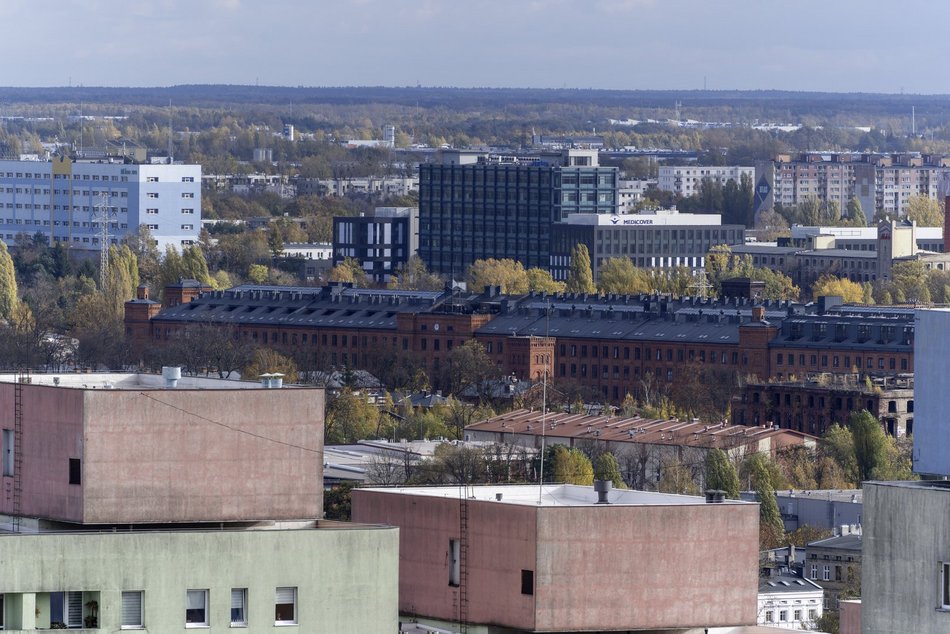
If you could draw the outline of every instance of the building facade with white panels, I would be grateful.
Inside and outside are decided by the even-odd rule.
[[[179,250],[197,241],[201,223],[201,167],[197,165],[154,165],[76,161],[59,156],[51,162],[0,160],[0,239],[11,246],[19,234],[43,234],[51,243],[64,242],[74,249],[97,251],[100,247],[100,218],[106,212],[109,217],[109,243],[116,244],[139,230],[140,225],[147,225],[162,252],[169,244]]]
[[[667,191],[686,197],[699,193],[704,179],[708,179],[713,182],[723,186],[730,180],[734,180],[736,184],[740,183],[742,177],[746,176],[751,180],[755,175],[755,167],[729,166],[706,166],[690,165],[688,166],[659,166],[658,171],[658,188]]]

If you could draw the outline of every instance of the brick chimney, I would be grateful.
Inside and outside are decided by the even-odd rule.
[[[752,312],[751,319],[753,323],[765,321],[765,309],[762,305],[752,306]]]

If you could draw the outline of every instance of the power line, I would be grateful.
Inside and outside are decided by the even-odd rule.
[[[159,399],[144,392],[138,393],[144,397],[178,411],[192,417],[224,428],[232,431],[277,444],[313,453],[322,456],[324,450],[310,448],[276,439],[242,429],[214,420]]]

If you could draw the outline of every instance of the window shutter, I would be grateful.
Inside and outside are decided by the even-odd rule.
[[[293,604],[295,601],[295,587],[278,587],[276,590],[276,604]]]
[[[83,625],[83,592],[71,591],[66,593],[66,613],[67,625],[71,627]]]
[[[121,625],[126,626],[131,626],[142,625],[142,593],[139,591],[132,592],[122,592],[121,620]]]
[[[232,589],[231,594],[231,609],[233,610],[238,609],[243,610],[244,606],[244,589]]]
[[[201,590],[189,590],[187,593],[187,610],[205,610],[205,591]]]

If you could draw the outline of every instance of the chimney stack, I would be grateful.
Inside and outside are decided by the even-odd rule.
[[[751,318],[753,323],[756,323],[765,321],[765,309],[762,305],[757,305],[752,307],[752,316]]]
[[[705,495],[706,503],[724,503],[725,497],[725,491],[721,490],[710,489],[705,491]]]
[[[612,482],[608,480],[594,480],[593,485],[594,489],[598,496],[597,504],[610,504],[608,496],[612,488]]]

